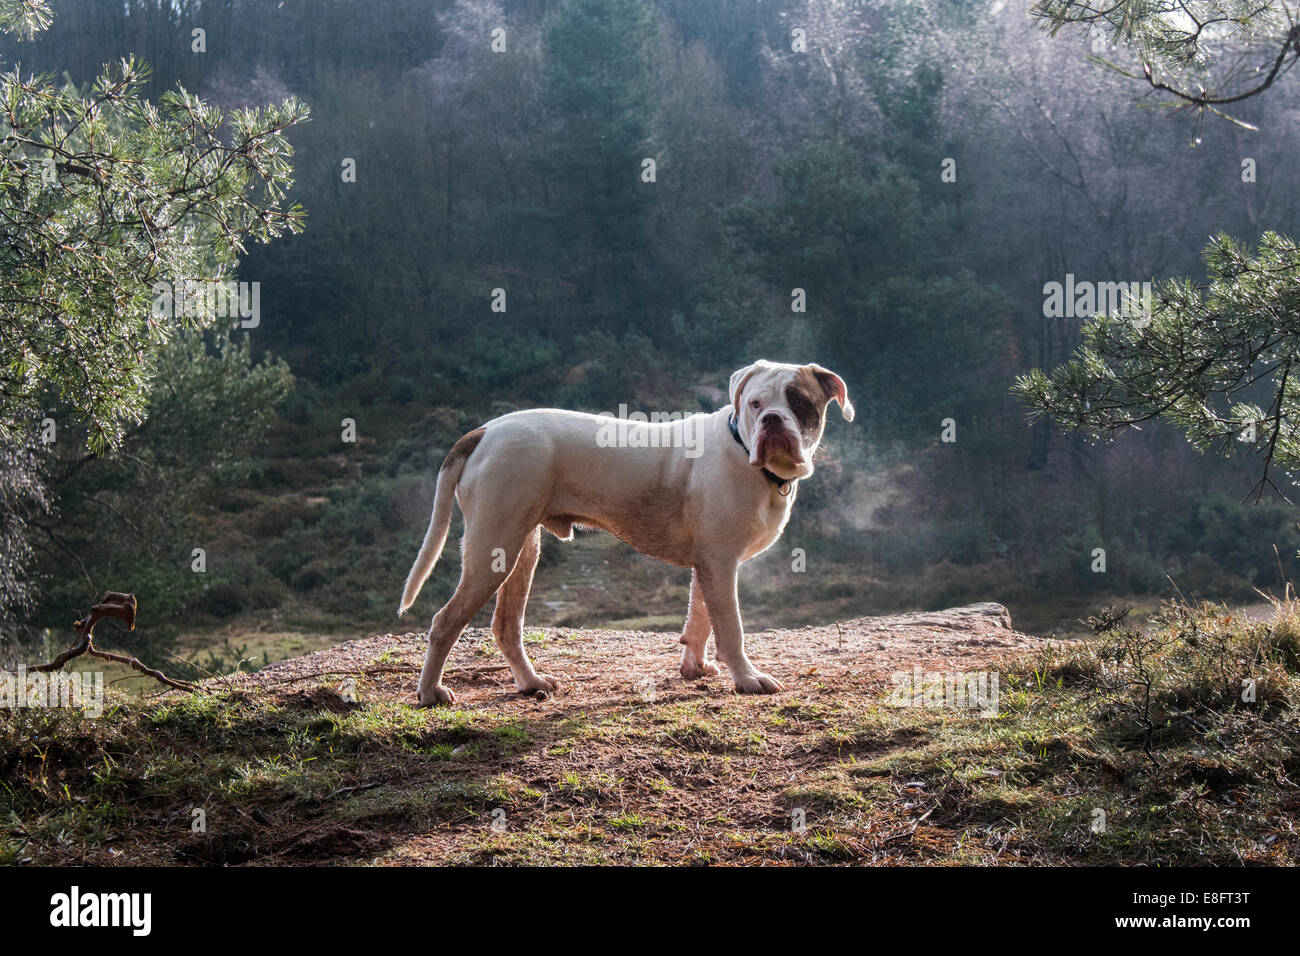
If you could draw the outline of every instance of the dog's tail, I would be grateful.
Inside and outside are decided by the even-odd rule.
[[[478,428],[468,433],[456,442],[442,463],[437,478],[435,498],[427,531],[418,554],[406,580],[398,613],[402,614],[412,605],[441,554],[450,528],[453,500],[466,461],[483,437],[485,428]]]

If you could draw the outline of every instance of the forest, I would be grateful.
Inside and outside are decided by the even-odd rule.
[[[4,655],[66,643],[68,621],[102,590],[131,590],[147,602],[149,625],[122,639],[142,659],[159,661],[182,640],[217,663],[285,656],[283,637],[391,629],[400,586],[424,530],[438,462],[461,433],[513,408],[712,410],[725,402],[728,374],[758,358],[821,364],[843,375],[859,412],[853,425],[835,421],[782,542],[743,574],[747,622],[766,627],[996,599],[1026,628],[1069,630],[1086,610],[1118,597],[1254,601],[1292,575],[1299,541],[1286,481],[1255,496],[1259,449],[1227,440],[1205,454],[1159,420],[1101,442],[1033,417],[1013,386],[1021,374],[1062,364],[1080,344],[1084,311],[1050,307],[1051,288],[1206,279],[1206,246],[1221,233],[1253,246],[1270,232],[1294,236],[1300,214],[1296,96],[1283,90],[1237,103],[1231,118],[1170,108],[1096,58],[1124,56],[1102,36],[1046,32],[1021,4],[999,0],[756,3],[751,0],[282,0],[58,0],[50,26],[32,38],[0,37],[3,68],[81,90],[126,55],[148,65],[138,90],[150,102],[179,89],[225,111],[303,103],[283,129],[302,229],[239,248],[225,277],[257,288],[256,309],[175,333],[158,350],[136,414],[115,424],[73,415],[53,389],[24,435],[9,434],[0,466]],[[541,560],[553,584],[529,613],[538,624],[680,623],[688,577],[599,538],[568,548],[548,539]],[[452,554],[437,569],[427,595],[449,594],[458,570]],[[807,573],[791,573],[792,548],[807,553]],[[41,439],[43,418],[58,423],[57,440]]]

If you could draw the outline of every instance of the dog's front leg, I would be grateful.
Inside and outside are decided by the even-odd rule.
[[[773,677],[757,670],[745,654],[743,627],[738,603],[737,588],[738,563],[699,564],[693,569],[706,603],[716,641],[718,657],[730,670],[737,691],[743,693],[773,693],[783,689],[783,685]]]
[[[683,633],[680,642],[684,647],[681,665],[681,674],[684,679],[691,680],[696,678],[717,676],[720,672],[718,666],[706,657],[706,643],[711,630],[711,621],[697,573],[692,570],[689,605]]]

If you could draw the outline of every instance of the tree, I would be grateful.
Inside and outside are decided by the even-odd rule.
[[[594,314],[612,310],[634,290],[643,304],[655,300],[655,281],[642,266],[646,247],[647,189],[638,180],[649,146],[650,76],[648,52],[655,27],[655,10],[644,0],[565,0],[542,22],[545,54],[545,104],[551,123],[544,163],[547,192],[553,197],[554,232],[572,265],[565,276],[579,285]]]
[[[33,441],[38,421],[57,408],[51,423],[81,437],[92,457],[116,447],[145,417],[157,371],[178,354],[170,344],[180,329],[194,333],[214,326],[229,304],[220,294],[191,295],[188,308],[177,308],[184,289],[222,292],[247,239],[261,241],[302,228],[302,209],[282,203],[292,175],[285,130],[307,119],[307,107],[292,98],[264,109],[216,110],[182,88],[151,104],[139,95],[149,70],[129,56],[109,68],[86,90],[56,85],[50,76],[23,76],[18,67],[0,76],[0,450],[0,541],[5,555],[0,565],[0,623],[11,623],[13,612],[32,603],[30,534],[33,519],[51,507]],[[46,0],[0,0],[0,30],[28,40],[48,27],[53,17]],[[247,354],[237,356],[247,371]]]
[[[1296,366],[1300,356],[1300,264],[1294,240],[1273,232],[1264,233],[1256,250],[1222,232],[1203,251],[1209,282],[1198,286],[1188,277],[1161,282],[1146,302],[1126,300],[1124,314],[1097,314],[1085,324],[1075,357],[1048,374],[1036,369],[1018,379],[1014,390],[1030,405],[1035,419],[1051,413],[1062,427],[1104,437],[1159,417],[1178,427],[1199,450],[1227,453],[1244,445],[1262,457],[1262,470],[1254,491],[1257,502],[1266,489],[1278,490],[1271,474],[1274,465],[1288,472],[1300,471],[1300,445],[1296,432]],[[1083,0],[1040,0],[1033,10],[1053,35],[1068,24],[1081,24],[1128,46],[1141,65],[1140,75],[1103,62],[1169,96],[1171,104],[1231,118],[1217,108],[1264,93],[1300,59],[1300,28],[1287,4],[1266,0],[1250,3],[1239,0],[1124,0],[1105,8]]]
[[[206,542],[197,535],[195,517],[215,489],[246,481],[254,454],[274,420],[276,405],[287,395],[294,382],[286,364],[267,356],[255,363],[247,337],[237,340],[226,332],[180,332],[159,353],[146,421],[130,428],[112,454],[96,455],[74,440],[60,440],[43,464],[48,484],[58,500],[53,514],[36,514],[28,524],[35,530],[36,570],[46,581],[29,621],[38,627],[66,624],[67,609],[87,595],[126,581],[136,592],[149,595],[150,629],[134,636],[139,651],[143,640],[167,641],[179,617],[212,576],[191,573],[192,547]]]
[[[307,119],[307,107],[292,98],[261,110],[216,110],[182,88],[151,104],[138,96],[148,69],[129,56],[104,71],[85,93],[55,85],[50,76],[24,78],[16,68],[0,77],[0,440],[12,441],[53,398],[88,424],[87,443],[97,453],[119,442],[128,424],[141,421],[158,351],[177,327],[211,327],[217,309],[204,308],[174,316],[158,315],[154,282],[225,281],[247,239],[262,241],[302,227],[302,210],[281,203],[290,183],[292,149],[283,131]],[[49,25],[51,15],[46,0],[0,0],[0,27],[31,36]]]
[[[1053,37],[1068,25],[1081,26],[1086,33],[1096,30],[1094,50],[1123,43],[1137,59],[1136,71],[1098,57],[1098,61],[1162,94],[1169,105],[1211,112],[1230,119],[1219,107],[1242,102],[1269,89],[1300,60],[1300,24],[1286,0],[1038,0],[1032,12]]]
[[[1166,281],[1153,290],[1149,314],[1135,305],[1126,315],[1097,315],[1083,326],[1084,341],[1072,360],[1047,374],[1037,369],[1018,379],[1014,390],[1040,415],[1052,414],[1063,427],[1102,436],[1160,417],[1181,429],[1198,449],[1229,452],[1241,443],[1263,457],[1262,473],[1255,489],[1256,500],[1266,488],[1277,489],[1270,473],[1273,465],[1293,473],[1300,471],[1300,279],[1300,254],[1293,239],[1269,232],[1254,250],[1221,233],[1203,252],[1210,280],[1204,287],[1183,278]]]
[[[30,523],[33,517],[48,510],[50,504],[48,491],[41,479],[35,438],[32,434],[24,441],[0,442],[0,652],[8,641],[8,626],[21,613],[29,609],[34,602],[35,594],[27,573],[33,554],[30,538]]]
[[[791,323],[813,337],[810,341],[782,343],[785,348],[816,349],[862,392],[876,396],[863,420],[903,443],[928,441],[940,420],[954,414],[976,415],[995,399],[987,371],[999,352],[999,296],[955,265],[944,251],[945,213],[924,206],[917,183],[902,166],[869,164],[847,146],[827,138],[792,151],[775,165],[781,193],[771,202],[749,197],[729,208],[725,220],[734,242],[759,278],[771,284],[786,311],[792,309],[792,289],[805,290],[809,320]],[[929,370],[943,368],[943,388],[938,388]]]

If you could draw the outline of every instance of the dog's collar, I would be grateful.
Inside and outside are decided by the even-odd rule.
[[[789,494],[793,479],[784,479],[764,467],[761,472],[767,480],[777,486],[779,492],[783,497]],[[729,418],[729,429],[734,439],[740,446],[747,456],[751,453],[740,435],[734,412]]]

